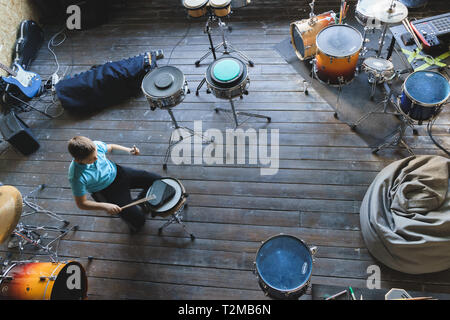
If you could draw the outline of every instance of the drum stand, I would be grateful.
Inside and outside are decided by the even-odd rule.
[[[215,61],[216,57],[216,50],[223,46],[224,49],[223,54],[230,54],[231,52],[228,48],[235,52],[252,67],[254,66],[254,63],[244,54],[238,50],[237,50],[230,44],[226,41],[225,36],[225,27],[231,32],[231,27],[227,26],[220,18],[209,12],[209,16],[205,27],[204,32],[207,33],[210,45],[210,50],[198,60],[194,63],[198,67],[200,64],[200,62],[207,58],[211,53]],[[218,25],[221,31],[222,38],[222,42],[216,46],[213,45],[211,34],[211,27],[212,23],[217,20],[218,21]]]
[[[267,122],[271,123],[271,117],[266,116],[262,115],[245,112],[236,112],[236,111],[233,100],[229,99],[231,106],[231,110],[226,109],[222,108],[215,108],[216,114],[220,111],[233,114],[233,119],[235,124],[235,128],[236,128],[243,124],[251,117],[263,118],[267,119]],[[243,115],[248,116],[248,118],[240,123],[239,123],[238,119],[238,115]]]
[[[208,34],[208,37],[210,45],[210,50],[198,60],[194,63],[198,67],[200,64],[200,62],[207,58],[211,53],[215,61],[217,59],[216,52],[219,48],[223,46],[224,48],[223,54],[232,54],[228,49],[229,48],[234,52],[238,54],[241,58],[247,62],[250,67],[253,67],[254,65],[253,61],[251,60],[244,54],[238,50],[237,50],[230,44],[226,41],[225,37],[225,33],[224,29],[227,28],[231,31],[231,27],[227,27],[225,23],[221,21],[222,20],[211,13],[210,13],[205,27],[204,32]],[[222,41],[223,42],[214,47],[211,35],[210,26],[215,20],[218,20],[218,25],[221,30],[222,37]],[[203,78],[196,90],[196,95],[199,96],[199,91],[206,81],[206,78]]]
[[[32,212],[28,212],[22,213],[22,217],[25,217],[33,214],[40,213],[44,213],[51,217],[52,218],[61,222],[63,222],[64,226],[66,226],[71,223],[58,215],[50,211],[43,208],[37,204],[28,200],[29,197],[33,196],[33,200],[36,201],[34,196],[33,194],[44,189],[46,184],[42,184],[38,186],[26,196],[23,199],[23,203],[33,210]]]
[[[175,118],[171,109],[167,109],[168,112],[171,118],[173,124],[176,130],[182,129],[190,133],[189,134],[188,136],[184,136],[180,133],[179,132],[180,139],[177,141],[173,142],[172,139],[172,135],[170,136],[169,141],[169,145],[167,149],[165,154],[163,166],[163,170],[167,170],[167,164],[170,153],[173,147],[179,143],[185,138],[191,137],[195,135],[199,136],[204,141],[207,143],[213,143],[214,141],[213,139],[207,140],[203,134],[200,134],[194,131],[193,129],[179,126],[178,123]]]
[[[401,122],[400,126],[390,135],[386,138],[384,142],[372,149],[372,153],[376,153],[380,150],[387,147],[400,144],[404,146],[407,150],[410,155],[414,155],[414,152],[412,150],[404,140],[405,131],[408,126],[413,129],[413,134],[417,135],[417,130],[413,128],[413,123],[400,111],[400,107],[398,105],[393,99],[393,94],[387,82],[384,82],[384,98],[376,109],[364,115],[353,124],[350,126],[352,130],[356,130],[356,127],[363,121],[373,114],[389,114],[393,115],[398,116]],[[387,109],[389,102],[393,104],[397,112],[388,112]],[[379,113],[380,107],[383,107],[383,111]]]
[[[190,236],[191,240],[194,240],[195,238],[194,234],[188,231],[187,227],[186,226],[182,221],[182,212],[183,212],[186,205],[186,204],[181,207],[181,208],[171,215],[170,219],[166,222],[158,229],[158,233],[161,234],[164,228],[165,228],[171,224],[176,223],[180,224],[183,228],[184,231]]]
[[[78,226],[73,226],[72,228],[63,230],[55,227],[33,226],[19,223],[14,231],[12,235],[19,237],[18,246],[21,253],[25,250],[24,246],[27,244],[31,244],[38,249],[48,255],[53,262],[57,262],[58,256],[57,249],[53,251],[53,247],[51,245],[62,238],[71,231],[75,231],[78,230]],[[47,233],[42,236],[36,231],[48,231],[61,232],[61,234],[56,237],[52,239],[45,245],[42,244],[42,237],[47,237]],[[10,242],[9,247],[12,242]]]
[[[32,195],[34,200],[35,198],[34,193],[43,189],[46,186],[42,183],[26,196],[23,199],[23,203],[32,209],[34,211],[22,213],[21,218],[29,216],[38,213],[44,213],[51,217],[51,218],[64,223],[63,227],[39,226],[27,225],[21,222],[20,221],[11,235],[11,238],[8,244],[8,248],[12,248],[18,246],[21,253],[22,253],[26,244],[30,244],[42,251],[46,254],[49,255],[53,262],[57,260],[57,251],[52,250],[51,245],[62,238],[71,231],[75,231],[78,230],[78,226],[74,226],[69,229],[64,229],[70,222],[62,218],[58,215],[41,207],[37,204],[28,200]],[[61,233],[45,245],[42,244],[42,238],[47,236],[48,234],[41,235],[38,231],[60,232]],[[13,238],[17,236],[18,242]]]

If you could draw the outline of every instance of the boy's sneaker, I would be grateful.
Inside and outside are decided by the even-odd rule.
[[[162,49],[159,49],[151,52],[154,53],[155,56],[157,60],[165,58],[164,57],[164,53]]]

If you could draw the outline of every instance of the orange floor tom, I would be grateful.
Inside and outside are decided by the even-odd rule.
[[[362,47],[363,41],[362,35],[358,30],[351,26],[343,24],[335,24],[327,27],[320,31],[316,39],[317,53],[315,59],[314,72],[318,79],[323,82],[330,85],[343,85],[349,83],[354,79],[360,51]]]

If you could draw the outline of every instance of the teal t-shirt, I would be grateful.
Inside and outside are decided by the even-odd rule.
[[[104,142],[98,141],[93,141],[97,148],[97,155],[98,159],[92,164],[80,164],[72,161],[69,168],[68,177],[72,190],[73,196],[82,196],[87,193],[93,193],[104,189],[110,185],[115,179],[117,172],[117,168],[115,164],[106,158],[107,146]]]

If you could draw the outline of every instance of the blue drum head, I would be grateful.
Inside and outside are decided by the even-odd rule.
[[[450,97],[450,86],[448,80],[438,72],[426,71],[417,71],[409,75],[404,84],[404,89],[409,98],[413,100],[417,103],[424,106],[434,106],[443,104]]]
[[[281,291],[293,291],[298,288],[302,287],[307,283],[311,276],[312,268],[312,256],[309,248],[300,240],[295,237],[287,235],[279,235],[267,240],[258,251],[256,259],[256,268],[263,282],[275,289]]]

